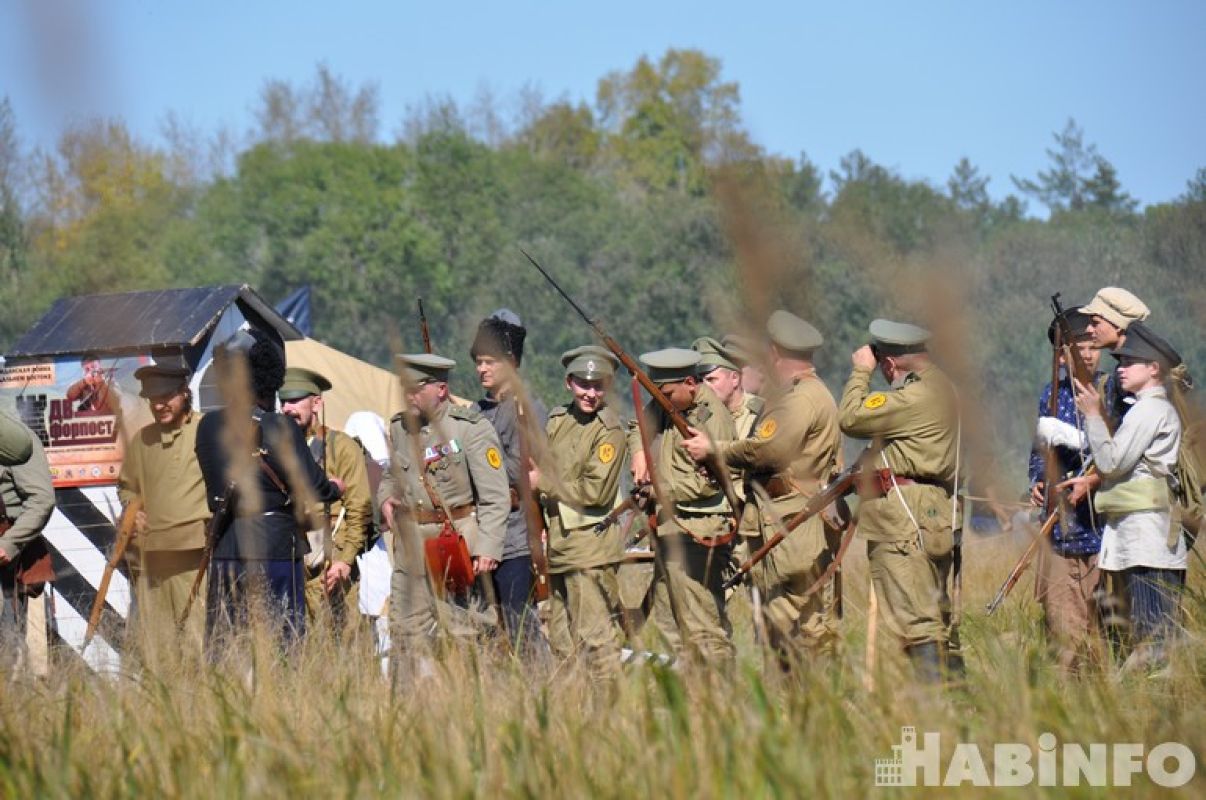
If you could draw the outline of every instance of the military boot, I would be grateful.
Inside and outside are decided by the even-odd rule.
[[[941,645],[937,642],[927,642],[907,647],[907,652],[917,674],[923,683],[932,684],[941,684],[943,680],[943,654]]]

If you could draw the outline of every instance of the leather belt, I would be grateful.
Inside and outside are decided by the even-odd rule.
[[[909,477],[894,474],[891,470],[884,468],[865,474],[865,479],[859,481],[860,488],[859,496],[865,499],[874,499],[886,496],[893,490],[893,486],[923,485],[934,486],[950,493],[951,487],[948,482],[931,478]]]
[[[448,518],[442,509],[430,510],[425,510],[421,509],[414,512],[414,517],[417,524],[443,524]],[[453,507],[449,509],[449,515],[453,521],[459,520],[469,516],[474,512],[475,506],[470,504],[457,507]]]

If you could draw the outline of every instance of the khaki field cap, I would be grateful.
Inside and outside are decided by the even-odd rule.
[[[640,355],[639,361],[646,366],[651,380],[658,384],[680,382],[689,377],[697,377],[697,369],[701,358],[699,353],[693,350],[681,348],[667,348]]]
[[[767,323],[767,334],[773,343],[784,350],[801,353],[810,352],[820,347],[824,341],[822,334],[812,325],[801,318],[784,310],[778,310],[772,313]]]
[[[320,395],[333,387],[330,381],[320,374],[311,370],[300,367],[287,367],[285,374],[284,381],[277,394],[279,399],[283,402],[298,400],[311,395]]]
[[[731,360],[740,367],[753,363],[757,363],[759,359],[759,353],[763,353],[766,349],[765,344],[750,337],[737,334],[726,334],[721,341],[722,345],[728,353]]]
[[[434,354],[418,353],[416,354],[399,354],[397,357],[401,363],[405,380],[416,387],[430,381],[447,382],[450,370],[456,366],[456,362],[451,359]]]
[[[877,355],[888,356],[897,356],[925,352],[927,342],[931,335],[929,331],[916,325],[880,319],[876,319],[870,324],[869,329]]]
[[[1127,290],[1115,287],[1107,287],[1098,291],[1089,304],[1080,309],[1081,313],[1091,316],[1098,316],[1112,324],[1120,330],[1126,331],[1131,323],[1146,320],[1150,314],[1148,307],[1137,297]]]
[[[187,385],[191,372],[181,358],[167,358],[139,368],[135,371],[134,376],[141,384],[139,395],[144,398],[164,397],[174,393]]]
[[[699,353],[701,357],[698,368],[698,374],[704,375],[719,367],[725,368],[734,371],[740,371],[734,359],[728,350],[716,338],[706,336],[696,339],[692,345],[692,349]]]
[[[572,376],[591,381],[613,378],[619,362],[611,352],[598,345],[587,345],[569,350],[562,354],[561,359],[567,377]]]

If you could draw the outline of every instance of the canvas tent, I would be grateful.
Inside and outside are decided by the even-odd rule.
[[[302,366],[316,371],[331,381],[333,388],[324,395],[324,406],[327,426],[344,429],[347,418],[354,412],[366,410],[375,412],[386,422],[402,409],[403,400],[400,381],[394,373],[374,366],[312,339],[302,339],[286,342],[287,363],[291,366]]]
[[[57,301],[10,349],[0,370],[0,406],[22,419],[41,439],[51,465],[57,507],[44,532],[57,576],[43,598],[50,635],[95,668],[111,668],[119,662],[107,639],[120,634],[129,611],[130,595],[125,573],[115,574],[109,589],[101,631],[84,653],[82,645],[86,622],[115,532],[114,523],[121,511],[115,488],[126,437],[150,421],[145,401],[140,400],[134,370],[162,355],[181,355],[195,371],[192,387],[202,410],[218,400],[206,378],[214,347],[243,326],[261,329],[282,343],[300,340],[302,335],[247,285],[231,285],[68,298]]]

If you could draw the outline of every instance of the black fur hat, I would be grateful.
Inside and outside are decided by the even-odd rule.
[[[526,330],[517,314],[504,308],[494,312],[480,323],[470,350],[471,356],[476,359],[480,355],[487,355],[499,358],[510,358],[517,367],[521,363]]]

